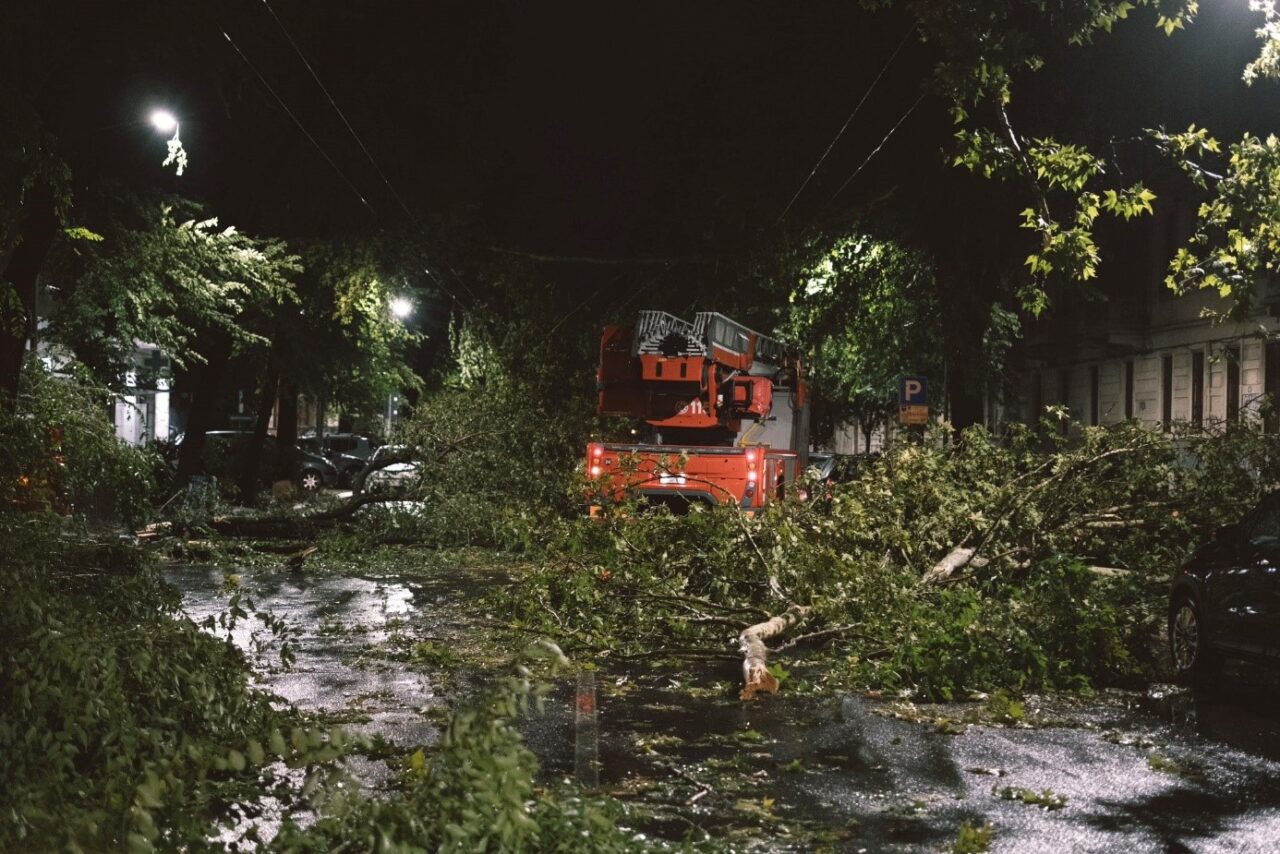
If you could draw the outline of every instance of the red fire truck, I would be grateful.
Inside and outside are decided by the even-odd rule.
[[[774,340],[717,313],[701,312],[691,323],[662,311],[642,311],[635,326],[607,326],[602,336],[598,374],[598,415],[635,417],[645,435],[641,444],[591,443],[588,448],[586,464],[594,495],[593,516],[604,501],[617,501],[631,493],[682,511],[692,502],[735,505],[752,511],[782,497],[806,465],[808,445],[808,403],[801,365],[795,353]]]

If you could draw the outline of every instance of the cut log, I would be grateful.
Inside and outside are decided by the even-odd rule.
[[[793,605],[782,614],[744,629],[739,636],[739,647],[744,657],[743,665],[744,687],[740,694],[740,699],[749,700],[762,692],[773,694],[778,690],[778,681],[767,669],[768,649],[763,641],[780,636],[802,621],[809,611],[807,607]]]

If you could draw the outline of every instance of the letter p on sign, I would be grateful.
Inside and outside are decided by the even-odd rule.
[[[923,405],[927,404],[926,378],[921,376],[906,376],[901,378],[899,392],[899,404],[904,406],[913,405]]]

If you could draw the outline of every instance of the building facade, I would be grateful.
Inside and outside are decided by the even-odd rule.
[[[1214,290],[1178,295],[1167,287],[1164,278],[1169,257],[1191,231],[1193,208],[1188,204],[1171,204],[1136,230],[1139,238],[1119,258],[1106,284],[1098,287],[1098,299],[1077,293],[1057,300],[1055,316],[1029,329],[1024,367],[1012,400],[1006,400],[1006,417],[1033,422],[1051,405],[1066,407],[1073,419],[1084,425],[1108,425],[1134,418],[1149,428],[1167,431],[1179,424],[1215,428],[1242,418],[1257,419],[1267,415],[1280,388],[1280,290],[1273,284],[1259,285],[1251,311],[1235,320],[1222,320],[1230,307]]]

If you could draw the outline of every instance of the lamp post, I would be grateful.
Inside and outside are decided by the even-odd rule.
[[[404,321],[412,314],[414,306],[411,300],[402,296],[398,296],[391,299],[389,305],[391,311],[394,317],[400,321]]]
[[[398,321],[402,323],[412,315],[414,308],[413,302],[409,298],[402,296],[396,296],[389,301],[388,306],[393,317]],[[388,440],[390,440],[395,414],[395,405],[398,401],[398,395],[394,392],[388,395],[386,418],[385,433]]]
[[[175,165],[175,171],[178,176],[182,175],[188,163],[188,159],[180,138],[180,125],[173,113],[164,109],[155,109],[150,115],[150,122],[154,128],[164,135],[172,131],[173,135],[167,142],[167,158],[162,162],[161,166]]]

